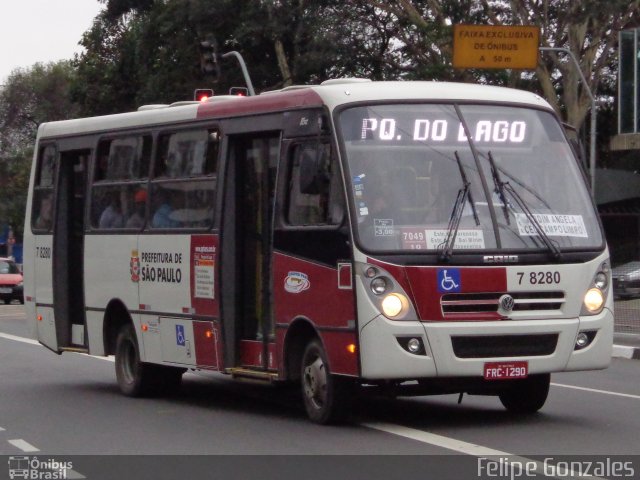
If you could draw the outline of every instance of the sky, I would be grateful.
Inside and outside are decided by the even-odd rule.
[[[16,68],[30,67],[37,62],[46,63],[66,59],[72,59],[75,53],[82,53],[82,47],[78,44],[84,32],[89,29],[94,18],[104,6],[96,0],[0,0],[0,85],[4,82],[9,74]]]

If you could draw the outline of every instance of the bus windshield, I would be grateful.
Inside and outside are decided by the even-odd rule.
[[[558,254],[567,249],[595,249],[603,246],[603,239],[595,211],[577,162],[558,122],[549,112],[530,108],[489,105],[417,104],[386,104],[347,108],[340,113],[339,122],[348,168],[350,197],[357,221],[357,240],[365,251],[392,252],[418,250],[457,251],[506,249],[516,251],[549,251]]]

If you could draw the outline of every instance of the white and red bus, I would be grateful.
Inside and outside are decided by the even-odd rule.
[[[341,417],[357,388],[378,388],[397,395],[464,393],[497,396],[508,411],[534,413],[546,402],[551,372],[602,369],[611,362],[613,311],[609,257],[602,229],[580,166],[550,105],[533,93],[494,87],[432,82],[374,82],[346,78],[249,97],[215,97],[204,103],[148,106],[137,112],[44,124],[39,129],[27,209],[24,270],[27,313],[36,339],[55,352],[83,352],[97,356],[115,355],[117,381],[124,395],[139,396],[177,387],[187,369],[209,370],[272,383],[299,383],[309,417],[320,424]]]

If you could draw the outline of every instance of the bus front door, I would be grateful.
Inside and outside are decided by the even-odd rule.
[[[86,349],[86,323],[84,297],[84,216],[86,173],[90,150],[83,150],[60,151],[57,181],[57,191],[55,207],[53,249],[52,253],[54,317],[58,350],[71,349]]]
[[[225,344],[225,365],[262,370],[275,369],[273,316],[271,303],[272,292],[271,270],[272,254],[273,208],[277,165],[279,152],[280,138],[278,134],[245,135],[230,137],[227,150],[226,185],[222,226],[222,270],[221,281],[223,321]]]

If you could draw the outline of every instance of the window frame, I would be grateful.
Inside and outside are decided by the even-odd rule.
[[[217,219],[216,213],[218,197],[221,154],[223,142],[223,136],[219,123],[200,125],[191,125],[177,129],[166,129],[156,132],[154,140],[154,146],[148,181],[147,215],[144,229],[147,231],[164,233],[174,231],[185,232],[210,231],[215,228]],[[213,203],[207,225],[200,226],[176,226],[162,227],[152,226],[153,218],[158,209],[153,210],[152,206],[154,202],[154,190],[168,184],[203,184],[213,181],[212,197]],[[213,172],[205,174],[173,177],[169,176],[157,176],[156,170],[160,158],[163,138],[169,138],[173,135],[194,131],[208,131],[207,136],[216,134],[217,149],[215,158]],[[204,154],[205,164],[209,154],[209,146],[212,142],[211,138],[207,143],[207,149]]]
[[[347,204],[344,189],[344,182],[337,148],[331,136],[323,135],[319,136],[292,139],[284,146],[285,152],[284,158],[285,164],[282,186],[282,206],[280,210],[280,226],[285,230],[315,229],[320,230],[337,230],[343,227],[347,219]],[[327,204],[324,216],[327,221],[323,223],[294,224],[290,220],[290,214],[292,194],[292,182],[296,152],[304,149],[299,147],[304,145],[324,145],[328,147],[329,160],[330,174],[327,183]],[[342,203],[342,217],[335,223],[330,223],[332,205],[337,205],[331,201]]]
[[[57,180],[57,167],[60,152],[57,143],[53,142],[48,142],[38,145],[38,150],[36,162],[36,171],[34,179],[34,185],[32,194],[31,217],[31,231],[35,234],[51,234],[53,230],[55,211],[55,195]],[[54,152],[54,157],[52,169],[51,184],[46,186],[40,186],[44,153],[47,148],[53,148]],[[40,215],[42,197],[39,196],[43,193],[48,193],[50,197],[51,218],[50,223],[47,228],[37,227],[36,222]],[[38,210],[36,212],[36,206],[38,206]]]
[[[96,205],[96,192],[105,189],[120,187],[121,189],[128,188],[134,192],[130,195],[135,203],[135,190],[146,189],[148,194],[148,186],[151,166],[153,162],[156,139],[156,135],[149,130],[130,132],[124,132],[120,134],[109,134],[98,137],[95,145],[90,172],[90,185],[89,200],[87,204],[87,215],[86,230],[97,233],[136,232],[143,230],[148,222],[148,197],[145,203],[145,216],[141,227],[126,227],[126,220],[122,219],[124,225],[112,228],[99,226],[101,213],[94,216],[93,210]],[[140,175],[136,178],[111,179],[107,178],[98,179],[100,157],[105,151],[100,147],[109,141],[109,149],[113,141],[136,138],[142,139],[143,143],[142,156],[145,151],[144,144],[148,138],[150,142],[146,170],[138,171]],[[100,212],[104,212],[106,207],[102,207]],[[144,164],[144,158],[140,161]]]

